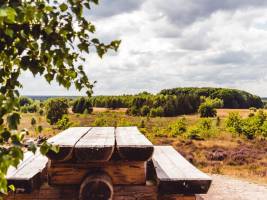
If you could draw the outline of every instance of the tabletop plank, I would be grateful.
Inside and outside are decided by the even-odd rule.
[[[197,194],[206,193],[210,186],[211,182],[211,178],[207,175],[196,168],[181,155],[171,146],[155,146],[154,155],[153,153],[152,159],[155,169],[160,193],[187,194]]]
[[[113,127],[93,127],[90,131],[81,138],[75,145],[75,156],[77,160],[77,162],[94,162],[98,161],[99,162],[108,161],[111,157],[113,153],[115,146],[115,128]]]
[[[144,161],[148,160],[152,156],[154,148],[152,143],[139,131],[137,127],[117,127],[115,131],[116,143],[118,152],[121,158],[126,160],[137,161]]]
[[[60,161],[66,161],[72,159],[73,154],[73,150],[75,145],[91,128],[92,127],[72,127],[68,129],[67,129],[55,136],[47,140],[48,144],[57,145],[61,148],[60,149],[58,153],[51,151],[48,152],[47,155],[51,160]]]

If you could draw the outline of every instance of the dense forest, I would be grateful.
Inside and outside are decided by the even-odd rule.
[[[222,88],[193,88],[182,88],[166,89],[161,91],[155,95],[145,92],[135,95],[109,96],[98,96],[92,97],[92,105],[95,107],[101,107],[112,108],[112,109],[124,107],[124,108],[128,108],[127,113],[131,115],[152,116],[174,116],[182,114],[188,114],[197,112],[199,106],[202,102],[203,97],[214,99],[219,99],[223,101],[222,108],[228,108],[235,109],[242,108],[244,109],[253,107],[258,108],[262,108],[264,105],[260,97],[249,93],[244,91],[234,89]]]
[[[92,107],[100,107],[112,109],[121,108],[127,108],[127,114],[138,116],[149,116],[153,117],[160,116],[174,116],[195,113],[202,110],[203,116],[215,116],[216,114],[215,108],[229,108],[233,109],[244,108],[263,108],[264,104],[260,97],[256,96],[244,91],[234,89],[220,88],[176,88],[172,89],[166,89],[161,91],[157,94],[151,94],[147,92],[144,92],[134,95],[106,96],[94,96],[90,98],[70,98],[68,100],[73,112],[78,113],[92,113]],[[32,104],[22,99],[21,100],[22,112],[36,112],[37,108],[36,104]]]
[[[166,89],[161,91],[160,94],[167,95],[177,95],[194,94],[198,96],[202,96],[209,97],[213,99],[218,98],[223,100],[224,104],[223,108],[230,108],[234,109],[243,108],[251,108],[249,107],[261,108],[263,107],[263,103],[260,97],[249,93],[244,91],[234,89],[222,88],[195,88],[191,87],[193,88],[182,88]]]

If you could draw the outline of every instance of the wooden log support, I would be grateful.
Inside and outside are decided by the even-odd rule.
[[[31,194],[12,193],[8,196],[3,199],[6,200],[78,200],[79,194],[79,187],[77,186],[68,186],[56,187],[52,187],[46,184],[44,184],[40,189],[35,191]],[[131,186],[123,186],[119,185],[121,186],[114,186],[114,191],[113,200],[157,200],[157,190],[156,186],[135,185]]]
[[[155,146],[155,151],[152,158],[156,173],[156,177],[158,184],[158,189],[160,194],[185,194],[189,195],[194,194],[202,194],[207,193],[212,181],[210,177],[196,168],[191,164],[172,147],[170,146]]]
[[[132,185],[145,184],[146,180],[146,163],[141,161],[137,162],[109,161],[111,162],[91,163],[84,163],[86,164],[78,163],[73,164],[71,163],[56,163],[50,162],[48,166],[48,180],[49,184],[54,186],[67,185],[80,185],[85,176],[89,173],[93,172],[97,170],[105,171],[112,179],[114,185]]]
[[[44,174],[46,169],[46,165],[48,161],[47,157],[44,156],[39,153],[41,152],[36,152],[36,154],[28,153],[26,153],[24,159],[19,165],[17,169],[11,168],[9,169],[6,177],[8,181],[9,184],[13,184],[18,192],[19,191],[26,193],[30,193],[41,186],[44,180]]]
[[[125,160],[134,161],[146,161],[151,158],[154,148],[151,142],[141,133],[140,132],[137,127],[117,127],[115,131],[116,142],[117,146],[117,150],[121,158]]]
[[[153,185],[149,186],[145,185],[130,185],[132,186],[124,185],[120,185],[118,186],[114,186],[113,200],[196,200],[195,195],[188,196],[180,195],[157,195],[157,187]],[[52,187],[44,183],[40,189],[41,190],[36,190],[30,194],[12,193],[5,197],[4,196],[4,200],[78,200],[79,194],[79,186],[70,186]]]
[[[50,151],[47,153],[47,157],[52,160],[59,161],[67,161],[73,158],[73,150],[75,145],[80,139],[82,137],[92,128],[89,127],[72,127],[68,129],[51,138],[47,141],[49,143],[47,144],[58,145],[59,147],[60,148],[58,153],[53,152],[55,151]]]
[[[111,157],[115,147],[115,128],[113,127],[94,127],[78,141],[75,145],[75,156],[78,162],[86,163],[87,162],[103,162],[108,161]]]
[[[98,172],[96,173],[91,173],[93,174],[87,176],[83,181],[80,187],[79,196],[79,200],[111,200],[113,196],[114,191],[113,190],[113,186],[111,178],[104,172]]]

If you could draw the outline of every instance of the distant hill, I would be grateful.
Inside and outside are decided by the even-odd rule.
[[[35,95],[37,96],[31,95],[26,95],[26,97],[28,97],[34,100],[38,100],[42,101],[46,100],[50,98],[63,98],[74,99],[78,97],[79,96],[54,96],[52,95],[48,96],[50,95],[46,96],[41,96]]]

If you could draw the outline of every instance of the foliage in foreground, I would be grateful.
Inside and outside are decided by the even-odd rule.
[[[83,66],[76,64],[85,62],[84,53],[89,53],[93,47],[101,58],[109,49],[117,50],[121,41],[113,41],[109,44],[105,44],[92,36],[95,31],[95,26],[85,18],[85,12],[90,9],[91,3],[97,4],[99,0],[87,0],[71,1],[73,0],[59,1],[40,0],[38,1],[1,1],[0,4],[0,67],[0,146],[0,193],[7,193],[8,189],[5,177],[7,170],[10,165],[16,166],[23,157],[22,146],[23,131],[18,131],[17,128],[20,121],[19,106],[19,93],[18,89],[22,87],[20,80],[21,73],[26,70],[34,75],[40,74],[49,83],[54,80],[64,87],[69,89],[72,84],[78,91],[85,89],[86,95],[91,95],[93,87],[83,69]],[[41,147],[41,152],[45,153],[50,147],[44,143]],[[7,119],[5,124],[4,119]]]

